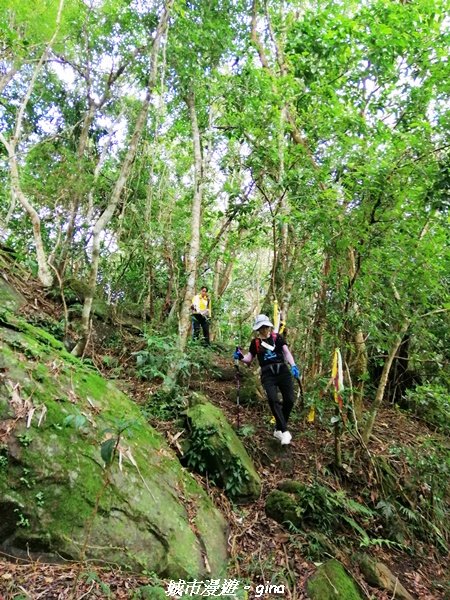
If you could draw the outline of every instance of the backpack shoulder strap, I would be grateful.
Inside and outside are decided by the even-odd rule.
[[[261,341],[257,336],[255,339],[256,353],[258,354],[260,350],[261,342]],[[271,333],[271,338],[273,342],[274,346],[276,343],[278,334],[274,332]]]

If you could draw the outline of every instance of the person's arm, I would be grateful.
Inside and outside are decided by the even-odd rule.
[[[248,365],[250,365],[254,358],[253,354],[249,351],[241,360],[241,362],[243,362]]]
[[[291,368],[291,372],[294,378],[300,381],[300,376],[301,376],[299,368],[298,368],[288,347],[285,343],[282,347],[284,358]]]
[[[283,353],[285,360],[290,366],[294,366],[295,364],[295,362],[291,353],[287,345],[285,343],[282,347]]]
[[[253,348],[254,341],[251,342],[249,350],[246,355],[243,355],[242,350],[241,352],[240,348],[236,348],[236,351],[234,355],[234,358],[248,365],[250,365],[252,362],[256,354],[253,354],[252,350]]]

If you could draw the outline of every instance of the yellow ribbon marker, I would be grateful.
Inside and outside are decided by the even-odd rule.
[[[336,348],[333,356],[332,371],[332,381],[333,385],[334,399],[337,404],[339,408],[340,413],[344,422],[345,422],[345,415],[343,412],[343,402],[342,393],[344,389],[343,376],[343,372],[342,359],[341,354],[339,348]]]
[[[277,300],[274,300],[273,315],[274,332],[278,332],[279,328],[279,317],[278,304]]]

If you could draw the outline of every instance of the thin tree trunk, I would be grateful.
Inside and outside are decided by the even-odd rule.
[[[38,265],[38,278],[45,287],[50,287],[53,282],[53,276],[47,261],[46,253],[44,247],[41,232],[41,223],[40,218],[37,212],[21,189],[17,160],[14,145],[8,142],[0,132],[0,139],[3,143],[8,151],[12,192],[14,197],[18,199],[27,212],[32,223],[34,241],[35,241],[36,256]]]
[[[186,102],[189,112],[191,122],[194,156],[194,190],[192,206],[191,229],[191,234],[189,248],[186,260],[187,282],[186,282],[179,320],[179,345],[182,350],[185,349],[191,328],[191,317],[190,308],[193,296],[195,292],[197,265],[200,248],[200,234],[201,212],[203,189],[203,177],[202,158],[201,141],[195,105],[195,95],[191,90],[186,98]]]
[[[81,201],[81,194],[77,190],[71,204],[71,210],[65,238],[60,255],[58,270],[59,275],[63,280],[66,268],[68,256],[70,250],[72,246],[78,212]],[[94,120],[97,107],[93,101],[90,101],[89,105],[89,109],[84,119],[79,141],[77,151],[77,158],[80,162],[83,157],[87,145],[89,130]],[[94,176],[94,185],[96,180]]]
[[[19,169],[17,159],[17,150],[21,138],[23,121],[26,109],[39,74],[58,33],[61,21],[62,12],[64,4],[64,0],[60,0],[56,20],[55,29],[51,38],[47,44],[33,72],[24,98],[18,110],[13,136],[9,142],[0,131],[0,140],[7,149],[9,160],[12,190],[13,194],[20,202],[28,214],[31,220],[33,228],[33,232],[36,248],[36,254],[38,265],[38,276],[42,284],[46,287],[50,287],[53,282],[53,277],[47,259],[42,239],[40,218],[37,212],[23,192],[20,183]],[[9,79],[7,79],[3,82],[5,86]]]
[[[355,381],[354,392],[354,407],[355,415],[358,420],[361,418],[363,411],[364,387],[365,377],[364,377],[367,373],[367,367],[368,361],[366,344],[363,333],[360,327],[358,327],[354,335],[355,356],[352,362],[352,370]]]
[[[352,358],[348,361],[351,365],[352,371],[352,378],[355,382],[354,391],[354,414],[359,422],[363,412],[363,408],[364,386],[367,373],[367,366],[368,362],[367,349],[363,332],[359,324],[354,331],[350,334],[352,339],[354,348]],[[361,313],[356,301],[352,300],[354,285],[360,270],[360,260],[356,259],[354,248],[349,248],[348,252],[349,260],[349,283],[347,291],[347,297],[344,312],[344,319],[347,318],[351,306],[353,313],[357,316]]]
[[[138,145],[145,127],[152,93],[156,82],[157,66],[157,59],[161,40],[166,30],[170,11],[174,0],[168,0],[165,6],[157,28],[153,42],[150,58],[150,75],[146,95],[139,113],[129,147],[122,165],[118,179],[115,185],[108,205],[95,224],[93,229],[91,266],[88,281],[88,289],[85,296],[82,313],[81,322],[82,335],[72,352],[75,356],[82,356],[85,350],[90,331],[90,321],[93,299],[95,295],[100,254],[100,245],[101,235],[112,217],[123,192],[135,158]]]
[[[367,444],[372,432],[377,413],[382,403],[389,375],[393,361],[397,353],[399,347],[407,331],[411,321],[409,318],[403,322],[392,346],[388,356],[384,364],[380,380],[374,401],[370,410],[362,435],[363,441]]]
[[[319,374],[322,368],[321,347],[324,327],[326,318],[326,299],[328,288],[328,277],[331,266],[331,259],[330,254],[326,251],[323,264],[321,285],[316,302],[315,314],[312,325],[312,330],[313,348],[312,346],[313,359],[311,369],[311,377],[314,377]]]

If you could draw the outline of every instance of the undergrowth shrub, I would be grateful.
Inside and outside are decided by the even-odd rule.
[[[178,338],[175,334],[164,336],[152,334],[145,334],[146,348],[134,353],[136,360],[136,369],[139,376],[143,379],[149,380],[160,379],[164,381],[171,376],[170,369],[176,363],[178,371],[178,386],[187,387],[192,376],[201,373],[208,375],[215,373],[212,364],[212,352],[209,347],[204,347],[194,340],[188,343],[184,352],[178,347]]]
[[[346,492],[342,490],[334,491],[314,481],[310,486],[299,486],[296,492],[298,501],[297,514],[308,526],[329,535],[337,531],[343,522],[356,532],[363,540],[368,537],[366,531],[370,529],[373,525],[376,514],[373,510],[349,497]]]
[[[450,391],[445,385],[431,384],[425,384],[406,391],[406,401],[409,409],[429,423],[450,434],[450,423],[449,419],[450,411]]]
[[[238,459],[225,460],[225,457],[219,455],[219,451],[211,442],[211,438],[216,432],[215,427],[209,427],[205,428],[196,428],[192,433],[189,439],[189,445],[185,454],[185,462],[187,467],[203,475],[207,475],[210,481],[215,485],[223,486],[227,495],[232,498],[238,495],[244,483],[249,480],[248,474]]]
[[[174,385],[166,389],[162,387],[151,394],[142,410],[145,417],[148,420],[154,419],[164,421],[168,421],[176,419],[188,406],[188,399],[179,385]]]
[[[413,448],[407,447],[391,447],[391,456],[405,465],[403,477],[398,480],[396,489],[391,491],[392,496],[390,500],[393,510],[397,511],[412,536],[431,543],[445,553],[449,552],[450,534],[450,507],[449,503],[450,491],[450,448],[434,438],[428,438]]]
[[[288,483],[280,487],[282,491],[293,493],[296,502],[292,506],[298,519],[297,524],[289,523],[288,527],[292,533],[299,534],[303,540],[301,544],[306,554],[311,557],[317,558],[329,552],[334,544],[348,546],[350,537],[351,542],[356,541],[359,547],[381,546],[394,547],[400,547],[399,543],[391,539],[379,537],[380,515],[377,510],[353,499],[343,490],[335,491],[317,482],[307,485],[296,482]]]

